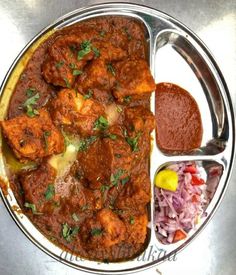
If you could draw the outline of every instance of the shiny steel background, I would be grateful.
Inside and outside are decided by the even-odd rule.
[[[235,244],[234,227],[235,222],[234,217],[233,204],[235,197],[233,182],[235,181],[235,174],[234,174],[224,201],[214,218],[202,234],[187,249],[177,256],[177,262],[167,262],[157,267],[165,274],[234,274],[235,265],[234,261],[236,254],[234,248]],[[146,1],[145,4],[149,5],[162,10],[176,17],[182,21],[196,32],[204,41],[209,47],[216,57],[216,59],[225,77],[235,105],[236,86],[234,76],[235,66],[235,4],[228,2],[221,6],[219,2],[213,4],[213,2],[198,2],[190,4],[183,4],[179,1],[175,3],[170,1],[168,3]],[[22,47],[43,27],[47,25],[54,19],[68,11],[85,5],[85,3],[76,4],[71,2],[63,5],[58,1],[53,2],[47,1],[47,6],[43,12],[43,2],[39,5],[40,1],[25,1],[20,3],[7,2],[0,5],[0,33],[7,37],[6,41],[1,41],[1,66],[5,71],[2,69],[0,73],[1,80],[14,58]],[[1,207],[0,247],[1,254],[0,261],[0,274],[76,274],[74,270],[68,268],[56,262],[41,252],[28,241],[10,219],[5,209]],[[190,24],[194,22],[197,15],[201,20],[198,21],[200,31]],[[222,11],[222,6],[226,10],[223,18],[218,22],[218,18]],[[210,10],[212,14],[210,18],[206,22],[206,11]],[[18,22],[22,22],[22,27],[18,30],[17,28]],[[24,12],[28,12],[31,17],[29,20]],[[202,3],[202,11],[196,10]],[[29,28],[22,33],[20,33],[25,27]],[[217,13],[217,7],[219,4],[219,13]],[[96,2],[87,2],[88,5]],[[213,16],[218,14],[217,19]],[[46,21],[43,17],[48,16]],[[185,9],[181,12],[181,7]],[[231,208],[227,205],[231,203]],[[33,27],[29,27],[31,23]]]

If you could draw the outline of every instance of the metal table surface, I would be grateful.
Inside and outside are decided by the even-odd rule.
[[[234,106],[236,106],[236,79],[235,75],[236,69],[236,4],[235,0],[163,0],[146,0],[133,2],[147,5],[168,13],[185,24],[201,38],[209,48],[221,69],[229,88]],[[236,199],[236,166],[235,164],[229,186],[221,205],[212,220],[196,240],[177,256],[176,261],[167,261],[156,268],[164,275],[182,275],[186,274],[197,275],[216,275],[220,274],[229,275],[236,275],[236,237],[235,233],[236,221],[235,203]],[[15,57],[24,46],[37,32],[60,16],[68,12],[81,7],[101,2],[102,1],[54,0],[0,0],[0,33],[1,37],[0,48],[0,83]],[[15,224],[0,199],[0,275],[45,275],[86,274],[68,267],[56,261],[44,253],[30,242]],[[158,274],[155,267],[147,271],[138,274]]]

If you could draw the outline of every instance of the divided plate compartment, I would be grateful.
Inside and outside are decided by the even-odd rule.
[[[158,264],[181,250],[194,239],[210,219],[218,206],[226,189],[233,161],[235,133],[234,125],[233,110],[229,94],[222,75],[210,53],[200,40],[188,29],[179,22],[167,15],[156,10],[143,6],[124,3],[110,3],[97,5],[74,11],[62,17],[38,34],[22,51],[12,65],[1,87],[1,95],[4,91],[10,93],[8,86],[10,77],[26,52],[43,36],[52,30],[56,30],[87,19],[102,16],[116,15],[132,17],[144,24],[147,32],[147,40],[149,47],[149,58],[151,70],[156,82],[173,82],[190,92],[197,102],[201,113],[203,125],[203,137],[201,148],[186,155],[174,155],[161,153],[156,144],[155,130],[152,134],[152,150],[150,158],[150,171],[152,196],[149,211],[150,218],[146,248],[137,258],[123,262],[113,263],[104,263],[82,259],[62,250],[51,242],[38,231],[26,216],[19,211],[19,207],[11,189],[8,186],[8,195],[4,196],[1,190],[2,198],[8,210],[17,224],[30,240],[45,252],[54,258],[72,267],[97,274],[125,274],[142,270]],[[192,230],[186,239],[175,244],[165,245],[159,242],[156,236],[154,220],[154,175],[165,165],[180,161],[196,161],[204,169],[206,178],[211,167],[218,166],[222,167],[222,173],[214,196],[206,209],[207,216],[201,220],[196,229]],[[4,156],[0,152],[0,176],[7,182],[7,175],[4,162]],[[1,96],[1,109],[0,119],[3,119],[7,109],[7,101],[3,102],[4,96]],[[155,114],[155,92],[151,98],[151,109]]]

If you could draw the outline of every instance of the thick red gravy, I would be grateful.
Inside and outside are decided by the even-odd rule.
[[[157,144],[161,150],[167,153],[180,152],[186,152],[200,147],[202,138],[202,125],[200,112],[197,104],[193,97],[184,89],[174,84],[168,83],[161,83],[156,85],[155,107],[156,127],[156,134]]]

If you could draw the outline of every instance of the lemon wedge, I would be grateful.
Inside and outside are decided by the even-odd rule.
[[[174,171],[167,169],[165,169],[156,174],[155,179],[155,184],[157,187],[165,189],[171,191],[176,191],[176,190],[178,186],[178,174]]]

